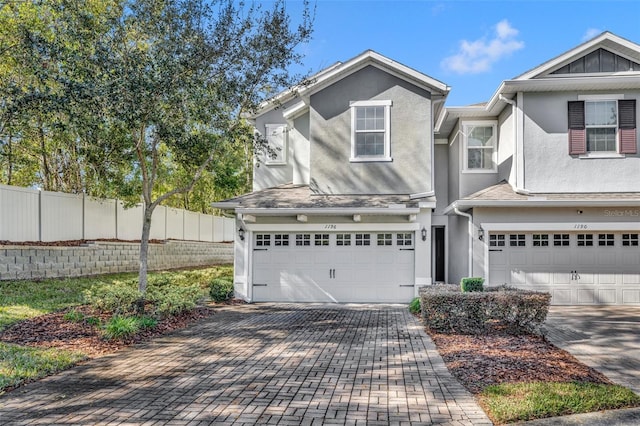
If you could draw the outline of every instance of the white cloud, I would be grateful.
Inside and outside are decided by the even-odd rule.
[[[471,74],[489,71],[494,63],[518,50],[524,48],[524,42],[517,39],[519,31],[511,26],[507,20],[502,20],[494,26],[495,33],[492,38],[488,39],[484,37],[474,41],[462,40],[460,43],[459,52],[446,58],[441,62],[441,66],[446,70],[461,74]]]
[[[601,33],[602,33],[602,30],[595,28],[589,28],[585,33],[582,38],[582,41],[585,42],[595,37]]]

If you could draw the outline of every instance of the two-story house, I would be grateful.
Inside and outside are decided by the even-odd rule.
[[[640,304],[640,159],[637,152],[637,100],[640,96],[640,46],[609,33],[605,33],[511,80],[504,80],[488,103],[463,107],[443,107],[450,88],[433,78],[370,51],[318,73],[310,85],[280,95],[277,102],[268,104],[252,118],[255,127],[277,152],[255,163],[254,192],[214,205],[236,211],[238,233],[235,246],[235,295],[253,301],[408,302],[421,287],[436,282],[457,282],[464,276],[483,276],[491,285],[504,284],[552,292],[554,304]]]

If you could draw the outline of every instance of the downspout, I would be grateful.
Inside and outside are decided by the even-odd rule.
[[[453,210],[457,215],[465,217],[468,219],[468,235],[469,239],[468,248],[468,257],[469,261],[468,266],[468,277],[472,277],[473,273],[473,226],[472,215],[464,212],[460,211],[456,205]]]

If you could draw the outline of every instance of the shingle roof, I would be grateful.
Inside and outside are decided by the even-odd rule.
[[[614,192],[580,193],[531,193],[527,195],[515,192],[510,184],[506,181],[502,181],[497,184],[484,189],[463,198],[463,200],[476,201],[526,201],[534,199],[540,200],[544,199],[552,201],[591,201],[600,200],[604,201],[609,200],[623,201],[627,200],[632,201],[640,201],[640,192]]]
[[[276,187],[260,190],[213,204],[217,208],[233,208],[237,207],[248,208],[384,208],[394,204],[403,204],[409,207],[418,207],[418,200],[412,200],[409,195],[338,195],[314,194],[308,185],[302,185],[285,184]]]

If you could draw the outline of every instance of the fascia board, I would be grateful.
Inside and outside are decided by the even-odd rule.
[[[236,209],[236,208],[240,207],[240,203],[236,202],[213,202],[215,203],[210,203],[211,207],[226,210]]]
[[[476,207],[621,207],[640,206],[640,197],[635,200],[622,200],[618,199],[600,200],[542,200],[538,199],[530,200],[459,200],[453,203],[445,209],[444,214],[450,214],[456,207],[461,210],[467,210]]]
[[[270,216],[293,215],[303,214],[310,215],[327,215],[329,216],[358,214],[363,215],[403,215],[416,214],[420,213],[420,208],[407,208],[402,208],[240,208],[236,209],[236,213],[249,214],[257,216]]]

